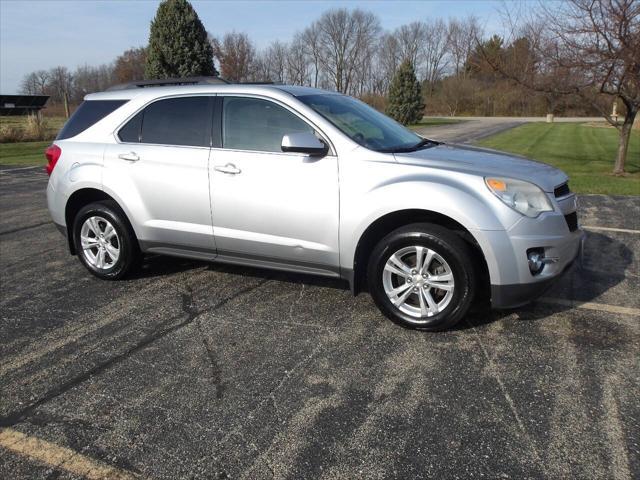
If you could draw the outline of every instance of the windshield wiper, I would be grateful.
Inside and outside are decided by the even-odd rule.
[[[441,144],[438,142],[424,138],[416,144],[409,147],[403,147],[397,148],[390,150],[394,153],[403,153],[416,151],[423,148],[428,147],[429,148]]]

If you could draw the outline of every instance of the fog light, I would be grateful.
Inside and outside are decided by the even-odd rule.
[[[527,250],[528,264],[530,271],[533,275],[537,275],[541,273],[543,269],[545,264],[544,259],[544,251],[541,247]]]

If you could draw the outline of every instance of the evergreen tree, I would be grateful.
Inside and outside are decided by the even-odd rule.
[[[213,51],[205,29],[197,14],[190,3],[186,0],[165,0],[160,3],[155,17],[151,24],[145,71],[146,79],[157,79],[179,77],[204,76],[217,75],[213,62]]]
[[[410,61],[406,60],[400,66],[394,77],[390,86],[388,101],[386,112],[392,118],[405,125],[418,122],[422,118],[425,106],[422,99],[421,89],[420,84],[416,77],[414,69]]]

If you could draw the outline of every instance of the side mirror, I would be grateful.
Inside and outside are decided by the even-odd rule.
[[[283,152],[294,152],[307,154],[311,156],[322,156],[326,155],[328,151],[328,147],[324,142],[320,140],[313,134],[309,132],[299,132],[284,135],[281,144],[281,148]]]

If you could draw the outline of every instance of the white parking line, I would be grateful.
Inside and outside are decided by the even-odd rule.
[[[560,305],[576,308],[592,310],[610,313],[622,314],[634,316],[640,316],[640,309],[636,308],[618,306],[598,303],[586,302],[548,297],[543,297],[538,300],[544,303]]]
[[[140,477],[130,472],[125,471],[98,461],[72,450],[35,437],[26,435],[14,429],[5,428],[0,430],[0,446],[17,454],[23,455],[53,468],[60,469],[81,477],[93,480],[132,480]]]
[[[33,169],[42,169],[44,173],[44,166],[31,166],[29,167],[21,167],[6,169],[0,169],[0,173],[9,173],[13,172],[18,171]]]
[[[609,231],[614,232],[629,233],[640,234],[640,230],[639,230],[616,228],[605,227],[591,226],[582,225],[582,228],[587,230],[602,231]]]

